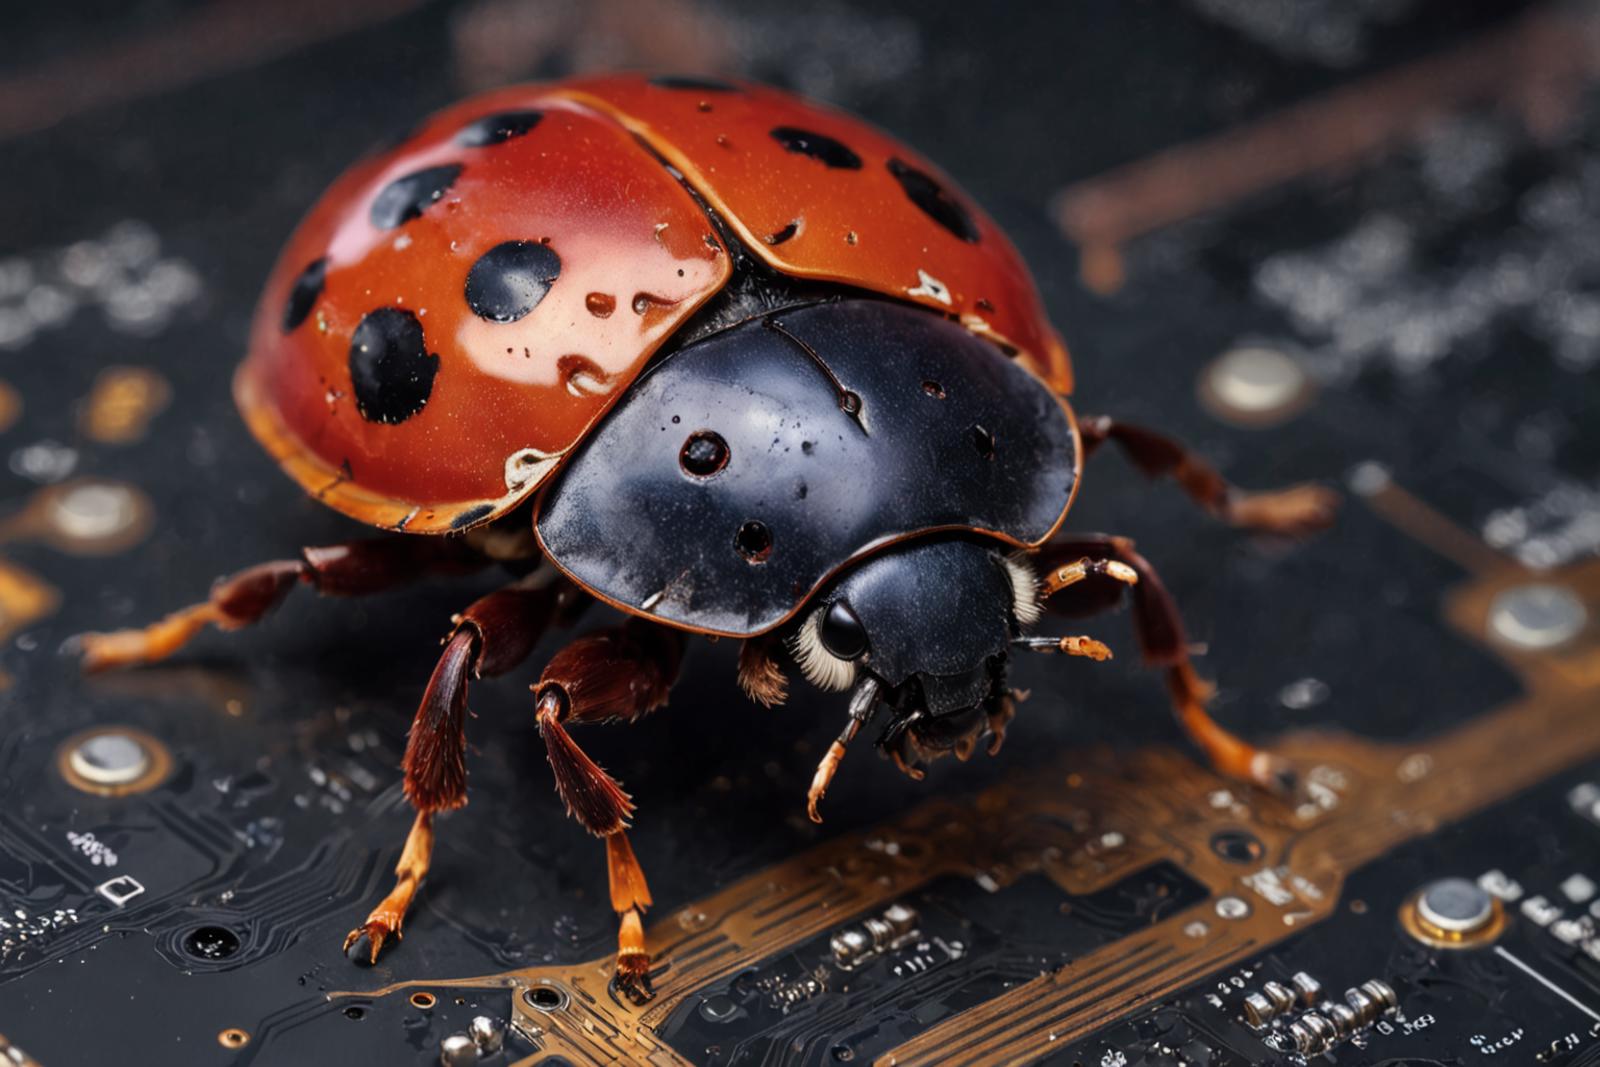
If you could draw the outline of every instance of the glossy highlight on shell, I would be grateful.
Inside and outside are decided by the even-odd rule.
[[[268,285],[236,391],[248,422],[288,472],[325,503],[373,525],[423,533],[457,530],[501,516],[544,483],[560,463],[543,463],[509,490],[505,458],[531,448],[542,456],[565,456],[587,436],[663,345],[730,281],[736,260],[751,257],[785,276],[921,302],[1013,352],[1059,389],[1070,385],[1070,369],[1019,258],[1004,237],[931,166],[905,147],[853,119],[758,85],[698,77],[624,75],[503,89],[464,102],[431,118],[388,154],[359,163],[333,187],[290,241]]]

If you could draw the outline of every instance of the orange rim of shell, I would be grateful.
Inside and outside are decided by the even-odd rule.
[[[469,528],[476,522],[461,522],[461,517],[481,514],[481,522],[511,510],[536,491],[541,483],[539,466],[557,464],[565,452],[541,457],[541,464],[530,469],[528,481],[500,497],[429,506],[415,505],[363,488],[306,448],[284,423],[270,402],[262,396],[246,361],[235,372],[233,384],[234,398],[248,428],[281,468],[314,499],[360,521],[391,530],[436,533]]]

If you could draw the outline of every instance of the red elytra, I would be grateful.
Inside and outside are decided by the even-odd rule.
[[[400,147],[355,166],[330,189],[293,236],[268,281],[234,392],[254,434],[308,493],[347,515],[376,526],[423,534],[463,529],[503,515],[534,492],[634,380],[651,356],[731,275],[730,255],[697,196],[768,266],[793,276],[833,281],[923,304],[1011,351],[1060,393],[1071,390],[1071,366],[1016,250],[988,217],[919,154],[858,120],[766,87],[625,75],[496,90],[437,113]],[[470,300],[469,279],[486,255],[487,299]]]

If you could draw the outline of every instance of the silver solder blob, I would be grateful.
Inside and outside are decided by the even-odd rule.
[[[480,1060],[479,1046],[465,1033],[456,1033],[446,1036],[441,1043],[440,1064],[444,1067],[471,1067]]]
[[[1484,928],[1493,918],[1493,901],[1489,894],[1473,881],[1457,877],[1439,879],[1426,886],[1417,899],[1416,907],[1418,916],[1435,929],[1461,935],[1474,933]]]
[[[1551,584],[1531,583],[1505,589],[1495,597],[1490,606],[1488,620],[1489,633],[1498,640],[1513,647],[1530,650],[1549,650],[1568,644],[1583,630],[1588,620],[1588,613],[1583,603],[1568,589]]]
[[[72,770],[86,781],[105,786],[123,785],[137,780],[149,770],[151,765],[151,755],[136,738],[117,730],[108,730],[86,738],[71,751],[69,758]]]
[[[1301,408],[1312,389],[1312,382],[1304,367],[1294,358],[1275,348],[1259,345],[1245,345],[1225,352],[1204,369],[1200,384],[1200,396],[1214,414],[1230,422],[1267,426],[1282,421]]]

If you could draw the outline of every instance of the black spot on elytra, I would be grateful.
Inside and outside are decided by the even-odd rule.
[[[959,238],[970,243],[976,243],[979,239],[978,229],[966,208],[928,174],[903,162],[897,158],[891,158],[887,167],[913,203],[940,225]]]
[[[463,128],[456,136],[457,143],[466,147],[486,147],[499,144],[526,134],[536,127],[543,117],[543,113],[536,110],[523,110],[497,113],[480,118]]]
[[[689,75],[662,75],[650,79],[649,84],[666,89],[703,91],[710,92],[738,92],[738,87],[724,81],[709,77]]]
[[[370,211],[370,221],[378,229],[392,229],[418,217],[453,185],[463,169],[460,164],[446,164],[416,171],[396,179],[388,184],[373,201]]]
[[[690,435],[680,450],[679,460],[681,468],[687,473],[698,478],[706,478],[719,472],[728,464],[730,451],[723,437],[712,430],[700,430]]]
[[[508,241],[495,246],[477,260],[468,273],[465,288],[466,301],[479,317],[492,322],[509,323],[524,317],[539,304],[561,272],[560,257],[546,245],[536,241]]]
[[[354,332],[349,352],[349,366],[358,412],[369,421],[397,425],[420,412],[428,401],[439,364],[437,356],[427,351],[421,323],[412,312],[396,308],[379,308],[365,315]]]
[[[805,155],[824,163],[828,168],[858,170],[862,167],[862,159],[846,145],[828,136],[796,127],[781,126],[770,130],[771,136],[789,152]]]
[[[456,515],[452,520],[450,525],[452,530],[459,530],[471,525],[485,518],[494,510],[492,505],[486,504],[480,504]]]
[[[324,287],[327,258],[322,257],[307,265],[293,283],[284,312],[282,327],[285,333],[291,332],[307,319]]]
[[[773,547],[773,536],[769,527],[759,520],[748,520],[739,527],[735,535],[735,546],[740,555],[751,565],[764,563],[771,555]]]

